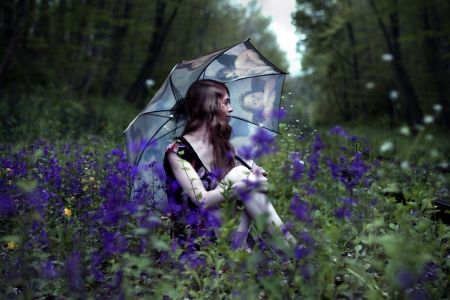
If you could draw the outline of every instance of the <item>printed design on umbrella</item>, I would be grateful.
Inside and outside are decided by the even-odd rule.
[[[265,145],[254,145],[249,137],[255,134],[261,128],[267,131],[269,136],[275,136],[278,132],[278,110],[280,106],[282,87],[286,74],[265,58],[248,40],[247,40],[237,44],[194,59],[183,61],[174,67],[166,80],[150,102],[138,116],[133,120],[125,131],[128,161],[136,167],[137,176],[132,184],[132,190],[138,189],[144,181],[148,184],[162,186],[161,177],[156,176],[158,164],[162,164],[166,146],[176,137],[181,136],[187,119],[184,98],[189,87],[194,81],[208,79],[224,82],[229,89],[231,102],[234,110],[231,115],[230,125],[234,129],[230,140],[237,152],[240,148],[261,147]],[[164,206],[165,194],[162,187],[154,197]],[[156,166],[154,171],[149,166]]]
[[[268,128],[272,128],[276,127],[272,123],[274,112],[274,108],[277,92],[275,88],[276,86],[276,79],[272,77],[257,77],[251,79],[251,90],[243,94],[239,98],[239,102],[243,110],[252,113],[252,121],[257,124],[262,125]]]
[[[205,78],[224,82],[246,76],[257,75],[273,74],[274,72],[273,68],[267,64],[255,50],[247,47],[249,46],[244,43],[240,44],[225,52],[214,61],[211,64],[205,71]]]

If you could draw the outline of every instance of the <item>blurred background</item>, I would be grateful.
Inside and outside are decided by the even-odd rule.
[[[280,68],[290,72],[283,91],[283,105],[288,111],[287,123],[329,127],[337,124],[353,126],[374,126],[388,129],[407,125],[412,132],[425,123],[431,123],[438,130],[447,131],[450,126],[450,18],[450,1],[446,0],[258,0],[42,0],[1,0],[0,5],[0,132],[2,142],[40,138],[77,138],[85,134],[114,136],[123,141],[122,131],[151,99],[176,63],[249,39],[262,54]]]

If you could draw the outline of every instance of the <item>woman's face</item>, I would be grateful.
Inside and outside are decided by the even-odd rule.
[[[264,93],[260,92],[256,92],[254,93],[248,94],[248,95],[244,97],[243,103],[245,107],[252,109],[257,109],[264,108],[264,103],[263,101]]]
[[[228,94],[229,93],[226,93],[223,98],[219,100],[219,105],[224,115],[226,115],[228,120],[230,120],[230,116],[233,109],[231,105],[230,98]]]

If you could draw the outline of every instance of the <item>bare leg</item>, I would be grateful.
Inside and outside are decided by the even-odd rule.
[[[241,248],[247,249],[245,250],[249,252],[252,251],[246,241],[250,228],[251,222],[252,221],[245,209],[240,211],[240,222],[236,231],[236,235],[235,238],[238,239]]]
[[[244,202],[245,210],[251,219],[255,220],[259,215],[266,215],[267,217],[266,232],[271,236],[275,236],[275,230],[274,225],[281,229],[285,226],[266,194],[256,192],[252,194],[250,199]],[[295,246],[296,241],[289,231],[285,231],[284,236],[287,245],[289,240]]]
[[[260,215],[267,215],[266,232],[272,236],[276,233],[273,224],[281,229],[284,225],[284,224],[266,194],[258,192],[251,192],[250,198],[244,201],[243,202],[245,209],[241,211],[241,220],[236,233],[245,235],[242,240],[244,241],[249,231],[251,220],[255,220]],[[244,167],[236,167],[226,175],[225,179],[236,182],[248,179],[248,170]],[[285,231],[284,235],[286,244],[290,241],[291,243],[296,244],[296,241],[289,231]],[[242,246],[247,247],[246,243]]]

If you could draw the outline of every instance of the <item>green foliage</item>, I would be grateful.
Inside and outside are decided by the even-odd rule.
[[[270,19],[262,15],[254,2],[247,7],[233,4],[226,0],[215,1],[199,0],[182,1],[176,0],[159,0],[150,2],[145,0],[60,1],[48,0],[44,1],[29,0],[12,2],[7,5],[0,5],[0,55],[5,65],[0,71],[2,82],[1,89],[21,85],[33,93],[36,87],[43,87],[48,90],[58,90],[63,87],[76,94],[125,97],[147,59],[157,59],[148,77],[155,80],[155,88],[148,91],[148,99],[154,94],[175,65],[181,61],[193,58],[251,38],[260,51],[267,54],[267,58],[283,69],[287,69],[285,55],[277,45],[275,36],[269,29]],[[161,43],[156,37],[160,32],[164,32],[164,39]],[[175,16],[172,26],[167,26],[169,20],[175,11]],[[151,46],[162,43],[162,48],[158,52]]]
[[[449,35],[450,24],[446,18],[450,8],[448,2],[439,0],[429,1],[397,1],[375,0],[357,1],[297,0],[297,11],[293,13],[293,21],[302,36],[298,50],[303,54],[302,65],[305,74],[299,79],[305,82],[298,87],[306,86],[306,92],[301,90],[303,112],[302,119],[312,125],[333,125],[338,122],[355,121],[368,124],[382,120],[385,128],[405,123],[411,126],[422,123],[423,115],[433,114],[433,105],[441,104],[442,108],[437,119],[439,125],[449,129],[449,109],[448,70],[445,66],[449,63],[448,40],[442,37]]]
[[[103,99],[99,97],[83,97],[72,94],[66,90],[50,91],[38,89],[33,94],[19,93],[20,87],[5,93],[1,104],[0,117],[1,121],[0,126],[0,141],[4,143],[19,140],[23,142],[31,142],[38,138],[54,141],[77,140],[91,135],[96,136],[111,136],[115,142],[122,143],[124,138],[122,133],[134,117],[138,114],[138,110],[131,107],[122,100],[117,98]]]
[[[257,241],[251,253],[233,249],[230,243],[236,227],[235,215],[236,203],[226,202],[224,212],[227,217],[215,242],[201,236],[195,240],[196,250],[189,253],[189,245],[181,246],[171,234],[173,223],[169,217],[159,214],[140,202],[150,196],[146,195],[133,206],[128,197],[127,176],[124,153],[114,148],[114,138],[100,141],[89,139],[80,140],[84,146],[73,143],[60,149],[46,144],[40,150],[38,143],[22,148],[1,147],[2,165],[0,179],[5,195],[14,195],[17,211],[12,215],[0,215],[0,241],[4,261],[1,265],[0,295],[10,299],[20,293],[23,297],[106,298],[120,296],[126,299],[174,298],[231,299],[366,298],[370,299],[423,297],[437,299],[444,298],[449,294],[448,267],[450,228],[435,218],[435,198],[450,202],[438,192],[450,184],[449,174],[437,171],[437,162],[448,162],[448,156],[430,157],[425,149],[423,158],[413,150],[408,167],[401,163],[411,149],[399,150],[412,144],[412,137],[398,136],[394,148],[395,155],[384,159],[379,156],[389,154],[378,149],[386,137],[377,130],[367,130],[368,144],[359,134],[356,140],[349,140],[342,136],[322,134],[322,142],[316,136],[318,132],[309,128],[282,124],[277,152],[258,163],[268,171],[270,180],[269,195],[282,220],[290,222],[291,230],[299,244],[293,249],[287,249],[280,237],[268,238],[261,230],[264,218],[253,224],[251,235]],[[352,185],[332,172],[337,165],[350,176],[361,173]],[[347,163],[338,163],[341,155],[348,155]],[[365,150],[368,145],[372,146],[371,155]],[[230,190],[225,188],[224,197],[229,197]],[[40,195],[48,195],[50,199],[43,201]],[[429,149],[434,145],[419,142]],[[442,153],[449,150],[448,146],[443,145]],[[340,150],[344,145],[349,152]],[[390,132],[391,139],[397,134]]]

